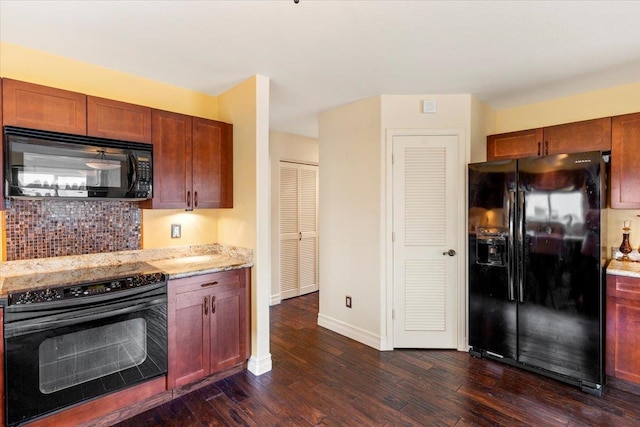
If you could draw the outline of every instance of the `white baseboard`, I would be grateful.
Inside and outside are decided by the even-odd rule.
[[[319,314],[318,315],[318,325],[362,343],[378,350],[388,350],[386,339],[357,327],[348,324],[338,320]]]
[[[282,294],[274,294],[276,295],[271,295],[270,306],[277,305],[281,303],[282,302],[281,295]]]
[[[272,362],[271,353],[269,353],[268,356],[263,358],[259,360],[252,356],[250,357],[247,365],[247,369],[252,373],[257,376],[261,375],[268,372],[272,370]]]

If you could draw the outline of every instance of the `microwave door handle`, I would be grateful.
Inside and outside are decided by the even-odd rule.
[[[133,191],[136,186],[138,179],[139,175],[138,166],[135,156],[129,152],[128,156],[131,167],[132,172],[133,170],[132,178],[130,184],[130,186],[127,192],[130,193]]]

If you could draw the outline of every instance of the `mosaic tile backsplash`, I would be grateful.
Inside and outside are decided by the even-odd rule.
[[[12,200],[6,211],[6,257],[7,261],[76,255],[129,250],[137,250],[141,248],[141,212],[138,202],[122,201],[104,201],[48,200]]]

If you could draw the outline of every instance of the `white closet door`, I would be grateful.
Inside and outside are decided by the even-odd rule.
[[[458,240],[457,219],[457,206],[458,192],[463,191],[457,180],[456,160],[458,155],[459,136],[455,135],[423,135],[419,136],[396,136],[393,140],[394,241],[394,347],[429,348],[457,348],[457,320],[458,282],[457,259],[448,255],[450,249],[454,249]]]
[[[318,247],[317,237],[318,171],[317,166],[292,163],[286,162],[280,162],[280,289],[281,299],[289,298],[318,290],[318,263],[317,259]]]

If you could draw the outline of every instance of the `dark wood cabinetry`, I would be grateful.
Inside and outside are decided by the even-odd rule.
[[[610,183],[611,203],[611,208],[634,209],[640,209],[640,113],[617,116],[612,118],[612,137]]]
[[[169,281],[169,304],[168,308],[169,338],[169,359],[168,388],[174,388],[183,386],[215,373],[245,362],[249,356],[249,304],[250,270],[246,268]]]
[[[194,208],[233,208],[233,132],[232,125],[226,123],[193,117],[192,163],[192,181],[194,196]]]
[[[86,95],[79,93],[64,90],[10,79],[3,79],[3,98],[2,102],[3,110],[3,124],[35,129],[85,135],[87,130],[86,113]]]
[[[148,207],[182,209],[207,208],[232,208],[233,171],[232,167],[233,159],[232,125],[226,123],[157,110],[152,111],[152,120],[154,155],[154,199],[146,203]]]
[[[593,151],[607,151],[611,149],[611,137],[612,131],[611,118],[607,117],[540,128],[487,136],[487,161],[495,160],[510,159],[567,153]]]
[[[606,372],[608,376],[634,384],[640,385],[640,278],[612,275],[607,275],[606,320]]]
[[[529,157],[540,155],[540,148],[543,137],[542,129],[525,130],[487,136],[487,161],[511,159]]]
[[[151,108],[143,106],[107,99],[90,96],[87,96],[87,135],[133,142],[151,143]]]

